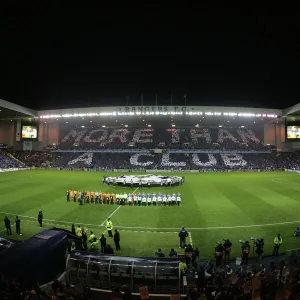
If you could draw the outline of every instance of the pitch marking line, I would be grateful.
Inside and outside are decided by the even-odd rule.
[[[189,234],[190,244],[193,245],[192,235],[190,231]]]
[[[300,183],[295,182],[293,181],[285,180],[278,178],[274,178],[273,177],[272,182],[277,183],[284,184],[288,184],[290,185],[293,184],[291,185],[295,184],[299,186],[300,184]]]
[[[117,210],[121,208],[121,205],[117,207],[106,219],[102,222],[100,226],[104,226],[105,223],[108,218],[109,218],[117,212]],[[139,188],[139,187],[135,189],[132,193],[132,194],[136,192]]]
[[[106,219],[102,222],[100,226],[104,226],[105,223],[107,219],[114,215],[118,210],[119,209],[121,208],[121,205],[119,205]]]
[[[122,230],[122,232],[139,233],[151,233],[168,234],[177,234],[177,232],[173,231],[168,231],[170,232],[164,231],[152,231],[142,230],[144,231],[138,230]],[[37,221],[29,220],[25,220],[27,219],[21,221],[24,222],[28,222],[32,223],[37,224]],[[53,223],[43,222],[43,224],[51,224],[56,225]],[[56,224],[58,225],[65,228],[68,226],[64,225]],[[6,231],[6,229],[4,229],[0,231],[1,232]],[[15,226],[15,224],[13,224],[10,226]],[[87,228],[86,228],[87,230],[89,229]]]
[[[188,230],[209,230],[226,229],[247,228],[264,227],[282,225],[293,224],[300,223],[299,219],[298,221],[283,222],[275,223],[263,224],[245,225],[231,226],[209,227],[198,227],[200,228],[187,227]],[[144,230],[148,231],[155,232],[158,230],[178,230],[179,226],[175,228],[165,228],[139,227],[135,227],[121,226],[115,225],[113,226],[119,229],[138,229],[139,231]],[[1,211],[0,210],[0,214],[16,216],[17,215],[24,218],[33,219],[37,222],[37,218],[35,217],[27,216],[14,213],[9,213]],[[44,223],[51,222],[49,223],[60,224],[58,223],[65,224],[73,224],[74,222],[60,221],[59,220],[43,219]],[[75,222],[75,223],[80,224],[82,224],[86,226],[99,227],[104,227],[104,225],[90,224],[85,224],[81,222]]]

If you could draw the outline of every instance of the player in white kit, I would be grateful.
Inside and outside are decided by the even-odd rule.
[[[144,193],[142,196],[142,205],[146,205],[146,196]]]
[[[153,194],[152,197],[152,202],[155,207],[156,205],[156,200],[157,202],[156,194]]]
[[[177,205],[180,206],[181,204],[181,195],[182,194],[178,193],[177,198]]]
[[[162,203],[162,194],[159,194],[158,199],[158,205],[160,206]]]
[[[127,197],[128,201],[128,205],[132,205],[132,194],[128,194],[128,199]]]
[[[165,193],[163,196],[163,204],[166,205],[167,203],[167,197]]]
[[[174,192],[172,195],[172,205],[175,205],[176,203],[176,195]]]
[[[170,194],[168,194],[167,197],[167,204],[170,206],[172,203],[172,198]]]

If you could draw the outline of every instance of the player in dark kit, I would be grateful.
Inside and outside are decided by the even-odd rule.
[[[40,210],[38,214],[38,222],[41,228],[43,225],[42,226],[43,218],[43,213],[41,209]]]

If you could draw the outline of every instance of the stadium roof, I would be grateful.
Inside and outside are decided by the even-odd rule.
[[[283,110],[283,112],[282,116],[295,115],[300,115],[300,103],[297,104],[293,106]]]
[[[0,118],[3,119],[15,118],[30,117],[36,117],[38,116],[38,112],[34,110],[26,108],[22,106],[0,99]]]
[[[102,117],[101,121],[117,117],[120,117],[129,120],[126,116],[136,116],[142,119],[146,119],[153,121],[159,115],[168,115],[172,118],[179,119],[185,115],[190,116],[194,119],[206,119],[210,118],[215,120],[219,117],[242,120],[243,119],[249,119],[252,117],[257,120],[283,120],[283,118],[294,119],[300,120],[300,103],[283,110],[258,108],[230,107],[208,106],[132,106],[110,107],[93,107],[77,108],[50,110],[45,110],[37,111],[0,99],[0,119],[21,119],[30,117],[43,119],[44,121],[57,120],[63,121],[69,119],[80,120],[84,118]],[[129,118],[133,121],[138,119],[134,118]]]

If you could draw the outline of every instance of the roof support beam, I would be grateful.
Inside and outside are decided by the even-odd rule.
[[[0,99],[0,107],[14,111],[30,116],[35,117],[39,116],[38,115],[37,111],[30,109],[24,107],[7,101]]]

